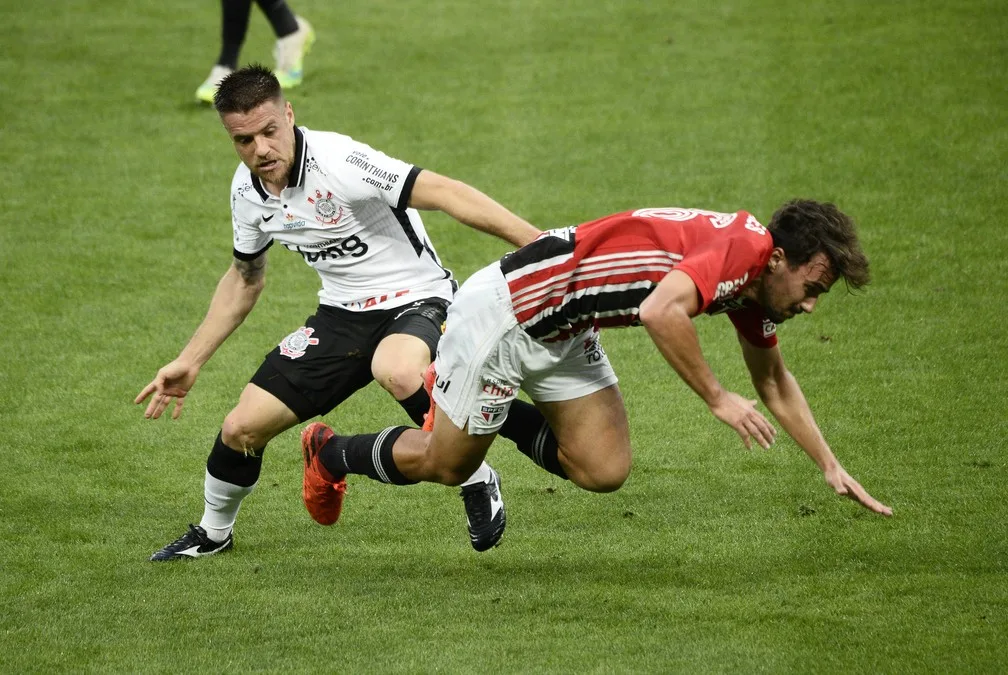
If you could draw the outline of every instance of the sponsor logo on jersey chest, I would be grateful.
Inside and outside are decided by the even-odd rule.
[[[735,280],[719,282],[716,288],[715,296],[713,300],[716,301],[730,296],[734,296],[738,291],[748,280],[748,272],[741,277]]]

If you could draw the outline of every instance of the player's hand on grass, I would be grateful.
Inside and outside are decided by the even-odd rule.
[[[838,495],[845,496],[874,512],[887,516],[892,516],[892,509],[874,498],[837,463],[835,466],[825,471],[824,475],[827,482]]]
[[[769,449],[774,441],[776,434],[776,430],[773,426],[756,408],[757,401],[748,399],[732,392],[724,391],[717,402],[710,406],[711,412],[720,420],[735,430],[742,439],[747,449],[751,449],[753,439],[765,449]]]
[[[175,406],[171,414],[172,419],[177,419],[181,413],[185,398],[195,381],[199,372],[198,366],[175,360],[160,369],[154,379],[137,396],[134,403],[140,404],[153,394],[144,414],[147,419],[158,419],[174,400]]]

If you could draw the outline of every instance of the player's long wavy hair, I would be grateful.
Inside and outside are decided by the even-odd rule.
[[[794,267],[806,263],[818,252],[824,252],[838,278],[843,277],[850,288],[859,289],[870,282],[869,262],[861,247],[853,219],[841,211],[833,203],[823,203],[812,200],[796,199],[786,203],[774,213],[768,227],[773,237],[774,245],[782,248],[790,265]]]
[[[246,113],[267,101],[283,101],[282,89],[274,73],[268,68],[260,64],[252,64],[233,72],[223,79],[214,95],[214,106],[218,114],[233,113]]]

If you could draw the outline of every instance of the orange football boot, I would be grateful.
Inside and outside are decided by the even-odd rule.
[[[435,405],[432,393],[436,379],[435,364],[431,362],[424,374],[423,385],[430,399],[430,405],[429,410],[424,417],[424,423],[422,427],[422,431],[430,432],[433,430],[435,411]]]
[[[331,428],[319,421],[308,425],[301,433],[301,443],[304,460],[303,491],[303,501],[311,517],[317,522],[323,525],[332,525],[339,519],[344,496],[347,486],[345,475],[336,478],[324,467],[318,457],[318,453],[324,444],[336,435]]]

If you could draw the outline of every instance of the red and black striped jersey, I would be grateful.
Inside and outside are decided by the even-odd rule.
[[[673,268],[688,273],[699,291],[701,312],[712,314],[727,312],[739,332],[752,344],[766,348],[776,344],[775,325],[766,318],[759,304],[742,301],[737,295],[764,270],[773,248],[772,235],[748,212],[723,213],[685,208],[651,208],[615,214],[580,225],[546,232],[535,241],[501,259],[501,268],[508,284],[514,311],[519,324],[530,336],[544,342],[567,339],[594,324],[600,328],[639,325],[639,305]]]

